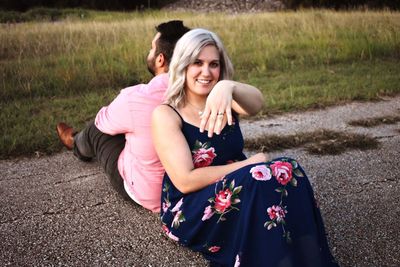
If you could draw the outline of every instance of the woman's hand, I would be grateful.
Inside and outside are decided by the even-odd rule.
[[[203,133],[208,122],[208,136],[212,137],[213,133],[220,134],[225,124],[232,125],[232,109],[238,114],[241,115],[251,116],[257,114],[261,109],[264,102],[262,93],[258,89],[253,86],[246,84],[230,80],[221,80],[213,88],[207,98],[206,105],[202,115],[202,119],[200,123],[200,131]]]
[[[268,155],[264,153],[258,153],[252,156],[247,159],[248,163],[249,164],[253,164],[263,162],[267,162],[269,159]]]
[[[232,81],[222,80],[217,83],[214,87],[210,93],[207,98],[206,105],[201,118],[200,129],[201,132],[204,132],[208,121],[208,136],[212,137],[213,133],[220,134],[227,120],[228,125],[232,125],[232,103],[233,85]]]

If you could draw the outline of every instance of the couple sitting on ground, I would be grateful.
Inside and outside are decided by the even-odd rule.
[[[250,85],[232,81],[233,67],[222,43],[215,33],[202,29],[189,30],[179,21],[172,21],[158,25],[147,60],[148,68],[155,76],[149,83],[126,88],[110,104],[99,111],[94,122],[78,133],[64,123],[57,124],[57,131],[63,144],[82,160],[89,160],[94,157],[99,161],[113,185],[120,193],[153,212],[160,212],[163,229],[169,237],[194,250],[202,253],[212,266],[337,266],[328,248],[321,216],[315,202],[311,186],[306,175],[296,160],[284,157],[268,161],[266,154],[259,153],[248,158],[243,154],[243,139],[239,125],[239,115],[255,115],[263,106],[263,97],[258,89]]]

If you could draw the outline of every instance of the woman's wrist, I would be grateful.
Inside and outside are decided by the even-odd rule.
[[[234,81],[230,80],[223,80],[219,81],[221,87],[223,88],[225,92],[227,92],[233,96],[236,85]]]

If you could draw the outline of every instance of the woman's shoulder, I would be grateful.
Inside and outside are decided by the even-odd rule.
[[[159,123],[165,125],[172,124],[177,125],[175,124],[181,125],[182,121],[180,116],[176,110],[171,106],[164,104],[157,106],[154,110],[152,116],[152,120],[153,124],[155,123]]]

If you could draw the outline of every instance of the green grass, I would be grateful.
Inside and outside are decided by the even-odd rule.
[[[311,66],[307,68],[300,67],[286,70],[285,72],[276,70],[268,72],[264,77],[256,74],[249,74],[248,81],[252,84],[257,84],[262,90],[264,94],[266,102],[266,107],[263,113],[286,112],[284,111],[302,110],[312,108],[319,108],[355,100],[365,101],[378,99],[381,95],[393,95],[399,93],[400,81],[398,76],[400,64],[393,60],[373,60],[365,62],[355,62],[350,64],[340,63],[327,66],[323,65]]]
[[[234,63],[236,71],[235,79],[253,84],[262,90],[265,96],[266,106],[262,114],[300,110],[326,106],[356,100],[375,100],[384,95],[394,95],[400,93],[400,12],[337,12],[318,10],[295,12],[230,15],[213,13],[207,14],[164,12],[160,11],[138,12],[105,12],[85,11],[85,16],[79,17],[80,13],[69,10],[59,14],[71,14],[61,16],[57,22],[43,21],[44,15],[37,21],[15,24],[0,24],[0,72],[2,76],[0,87],[0,122],[2,126],[0,132],[0,159],[21,155],[31,155],[36,152],[53,153],[61,149],[54,130],[57,121],[66,121],[79,128],[88,120],[94,117],[100,107],[109,103],[123,87],[150,80],[150,76],[145,67],[145,60],[154,33],[154,26],[169,19],[181,19],[190,27],[203,27],[217,32],[223,41]]]
[[[82,128],[97,112],[99,108],[112,100],[116,96],[117,92],[109,91],[105,91],[101,93],[95,92],[89,92],[78,96],[62,97],[39,97],[32,99],[12,101],[10,104],[1,104],[0,120],[2,123],[1,137],[0,141],[1,157],[6,158],[13,156],[31,155],[36,152],[50,154],[61,149],[55,130],[56,122],[63,121],[71,122],[75,127]]]

